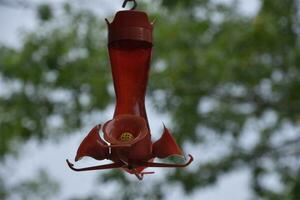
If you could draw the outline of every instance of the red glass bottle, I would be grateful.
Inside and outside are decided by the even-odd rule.
[[[143,12],[135,11],[121,11],[116,14],[114,21],[111,23],[108,22],[109,32],[109,43],[108,45],[113,78],[116,95],[116,106],[114,116],[115,117],[122,114],[130,114],[142,117],[145,119],[149,128],[145,106],[145,96],[148,79],[152,50],[152,32],[153,28],[151,23],[149,23],[147,15]]]

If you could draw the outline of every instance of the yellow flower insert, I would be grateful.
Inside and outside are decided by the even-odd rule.
[[[129,132],[125,132],[121,134],[120,139],[121,141],[125,142],[129,142],[133,140],[134,138],[133,134]]]

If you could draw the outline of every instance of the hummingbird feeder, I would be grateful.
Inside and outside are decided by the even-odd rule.
[[[106,19],[108,27],[108,47],[111,65],[114,87],[116,95],[116,105],[113,118],[103,125],[96,125],[88,134],[79,146],[75,160],[76,162],[83,157],[88,156],[98,160],[108,159],[113,163],[83,168],[75,168],[73,164],[67,160],[68,166],[75,171],[83,171],[113,169],[118,168],[136,176],[140,181],[145,174],[153,174],[154,172],[143,171],[149,167],[153,167],[176,168],[185,167],[193,161],[193,157],[189,154],[189,159],[187,163],[182,164],[162,163],[153,162],[156,157],[162,159],[174,155],[183,156],[183,152],[179,147],[168,129],[164,126],[164,131],[160,139],[155,142],[151,142],[151,133],[147,117],[145,106],[145,95],[147,86],[153,43],[153,23],[149,22],[147,14],[143,12],[134,10],[137,5],[136,0],[124,0],[123,8],[130,1],[134,3],[133,9],[117,12],[114,19],[111,23]],[[100,137],[99,131],[103,132],[104,138]]]

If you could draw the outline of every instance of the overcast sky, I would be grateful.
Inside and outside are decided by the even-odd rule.
[[[76,195],[83,196],[87,194],[99,193],[99,188],[92,187],[95,180],[96,174],[91,172],[83,173],[75,173],[66,167],[65,158],[73,159],[78,146],[85,135],[93,125],[103,122],[111,118],[113,109],[109,108],[105,114],[96,114],[81,131],[69,137],[64,137],[62,141],[58,142],[49,142],[45,144],[38,144],[34,141],[30,141],[25,147],[20,160],[9,159],[6,164],[10,166],[19,166],[6,168],[9,176],[8,183],[12,183],[34,176],[39,168],[44,168],[49,172],[51,176],[59,181],[62,187],[62,191],[59,199]],[[216,200],[245,200],[250,198],[249,184],[250,174],[246,169],[222,176],[216,185],[196,192],[191,199]],[[11,7],[0,6],[0,42],[16,47],[20,46],[20,37],[23,32],[19,30],[33,30],[37,26],[35,12],[31,9],[9,8]],[[85,6],[90,7],[104,17],[109,14],[118,10],[122,2],[119,0],[110,1],[112,0],[83,0]],[[153,132],[159,132],[162,128],[161,122],[164,121],[167,125],[171,126],[167,116],[160,115],[151,109],[151,105],[148,101],[148,113],[150,121],[150,125]],[[258,0],[241,0],[242,3],[240,7],[241,11],[250,15],[256,12],[259,7]],[[142,185],[152,180],[159,179],[164,172],[160,170],[155,170],[158,174],[151,176],[145,176],[145,182],[141,182]],[[183,199],[180,189],[171,191],[169,199]],[[40,0],[34,0],[33,3],[44,2],[50,2],[54,7],[58,6],[65,0],[54,0],[50,1]],[[101,193],[108,196],[114,189],[110,186],[101,186]],[[80,164],[83,166],[96,163],[92,160],[86,159]],[[231,1],[229,0],[214,0],[217,1]],[[79,3],[79,0],[74,1]]]

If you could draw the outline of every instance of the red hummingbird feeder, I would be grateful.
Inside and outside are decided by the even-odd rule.
[[[134,174],[141,181],[145,174],[152,174],[155,172],[145,172],[144,169],[148,167],[154,167],[177,168],[186,167],[193,161],[193,157],[189,154],[189,159],[187,163],[182,164],[162,163],[153,162],[156,157],[162,159],[174,155],[183,156],[183,152],[179,147],[168,129],[164,126],[164,131],[160,139],[153,143],[151,140],[151,133],[147,117],[145,106],[145,95],[147,86],[153,43],[153,24],[149,22],[148,17],[146,13],[134,10],[137,5],[135,0],[125,0],[123,6],[124,8],[128,1],[132,1],[135,4],[131,10],[119,11],[111,24],[106,18],[108,29],[108,45],[114,85],[116,96],[116,105],[113,119],[107,122],[102,127],[100,124],[95,126],[88,134],[79,146],[75,160],[76,162],[83,157],[88,156],[98,160],[108,159],[113,163],[83,168],[75,168],[74,165],[67,160],[68,165],[72,170],[79,171],[102,170],[119,168],[131,174]],[[99,131],[103,131],[104,138],[100,137]]]

